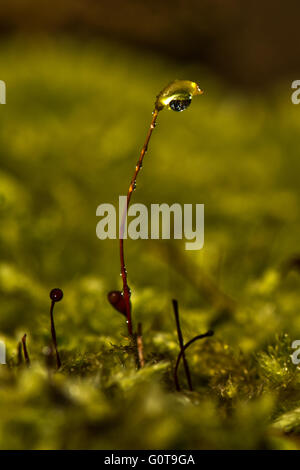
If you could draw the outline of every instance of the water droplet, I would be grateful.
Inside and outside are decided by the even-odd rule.
[[[177,112],[181,112],[185,110],[191,103],[192,99],[190,96],[190,98],[182,100],[178,99],[174,100],[172,100],[169,104],[170,109]]]
[[[186,80],[175,80],[165,88],[161,92],[157,97],[156,101],[155,106],[156,111],[160,111],[166,107],[175,111],[182,111],[187,108],[190,104],[191,100],[193,96],[202,94],[203,92],[198,85],[194,82]]]

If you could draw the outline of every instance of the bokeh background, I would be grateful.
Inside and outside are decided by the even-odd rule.
[[[0,78],[7,84],[7,104],[0,107],[0,217],[0,332],[7,345],[9,366],[0,366],[1,400],[0,448],[243,448],[294,447],[298,442],[283,440],[281,424],[270,431],[270,422],[298,405],[297,399],[280,394],[297,369],[288,362],[291,341],[300,337],[299,250],[299,145],[300,109],[291,102],[291,81],[300,78],[299,55],[297,42],[299,5],[295,0],[285,4],[269,1],[245,3],[237,0],[145,2],[112,0],[109,4],[88,0],[42,2],[13,0],[0,7]],[[139,178],[134,203],[205,203],[205,247],[199,252],[184,251],[184,241],[127,241],[125,246],[134,320],[143,322],[147,368],[138,375],[126,349],[126,330],[123,318],[107,303],[107,292],[121,288],[118,242],[96,239],[96,207],[104,202],[117,204],[118,196],[126,193],[151,117],[156,94],[174,78],[195,79],[205,91],[185,113],[162,112]],[[178,298],[184,334],[186,339],[213,327],[217,336],[202,354],[207,354],[208,367],[196,348],[190,356],[195,383],[201,394],[177,398],[172,394],[171,367],[178,349],[170,299]],[[56,307],[56,326],[65,369],[49,381],[43,353],[49,342],[49,290],[61,286],[65,298]],[[33,366],[29,371],[18,365],[17,343],[26,331]],[[276,393],[261,393],[266,384],[274,384],[273,371],[278,380]],[[260,356],[273,344],[278,357]],[[277,336],[289,334],[283,353]],[[213,391],[207,398],[207,383]],[[261,382],[256,383],[259,368]]]

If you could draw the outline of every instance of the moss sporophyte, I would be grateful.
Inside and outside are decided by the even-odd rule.
[[[148,149],[149,142],[156,124],[159,112],[165,109],[172,110],[176,112],[184,111],[191,103],[193,97],[204,93],[197,83],[187,80],[175,80],[166,87],[157,95],[150,125],[147,135],[138,160],[128,189],[125,209],[124,211],[120,228],[120,240],[119,244],[121,273],[123,287],[122,291],[114,291],[108,294],[108,298],[111,304],[120,312],[125,315],[128,329],[129,336],[133,337],[132,312],[130,299],[131,293],[128,283],[125,263],[124,246],[124,233],[127,213],[133,192],[136,188],[136,183],[138,175],[142,166],[145,155]]]
[[[121,273],[123,286],[122,290],[111,291],[108,295],[108,300],[113,307],[125,317],[128,328],[128,332],[131,343],[130,349],[134,352],[136,359],[136,363],[138,368],[144,367],[145,363],[143,347],[142,324],[138,323],[136,332],[133,332],[131,299],[131,293],[127,279],[127,273],[125,265],[124,244],[124,233],[126,226],[126,218],[133,191],[136,189],[136,181],[144,160],[152,133],[156,125],[158,114],[164,109],[172,110],[176,112],[180,112],[186,109],[191,103],[193,97],[203,93],[199,86],[194,82],[183,80],[176,80],[162,90],[156,98],[155,105],[149,129],[132,177],[124,203],[124,211],[120,218],[120,255]],[[212,331],[197,336],[185,344],[182,333],[179,318],[178,304],[177,300],[173,300],[173,305],[176,323],[178,339],[180,348],[174,372],[174,378],[176,389],[180,390],[177,374],[181,358],[182,358],[185,372],[189,389],[192,390],[192,385],[191,376],[185,352],[188,347],[197,340],[213,335]],[[52,342],[52,346],[49,350],[49,357],[53,358],[55,356],[57,370],[61,368],[62,364],[58,348],[54,318],[54,305],[63,299],[63,291],[59,288],[55,288],[50,291],[51,306],[50,304],[50,318]],[[27,337],[25,333],[18,345],[18,363],[22,364],[24,355],[25,362],[28,368],[30,365],[30,359],[27,347],[26,340]]]
[[[56,358],[57,368],[58,370],[61,366],[61,361],[57,345],[56,333],[54,319],[53,312],[55,303],[62,300],[63,296],[63,292],[60,288],[55,288],[51,290],[50,295],[51,302],[50,311],[51,332],[53,345],[55,352]]]

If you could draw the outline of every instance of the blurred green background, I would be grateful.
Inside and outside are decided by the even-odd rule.
[[[192,28],[186,46],[177,31],[180,8],[179,1],[173,36],[164,29],[164,13],[157,13],[162,25],[136,11],[134,25],[156,44],[127,32],[133,18],[123,15],[127,30],[118,29],[122,16],[119,9],[111,17],[113,26],[104,28],[102,15],[77,1],[77,15],[69,4],[54,13],[61,21],[50,21],[51,15],[36,15],[19,1],[2,9],[1,66],[0,78],[7,84],[7,104],[0,109],[0,214],[0,332],[7,345],[8,366],[0,366],[1,393],[0,448],[292,448],[298,445],[297,438],[286,441],[282,434],[287,422],[297,434],[298,415],[285,417],[300,405],[297,369],[290,361],[291,341],[300,337],[299,272],[283,268],[299,256],[299,109],[291,103],[289,74],[297,64],[286,53],[279,72],[276,68],[281,60],[259,51],[274,65],[260,76],[257,64],[246,62],[246,51],[235,51],[235,61],[219,67],[220,54],[212,53],[209,61],[197,39],[191,48]],[[194,101],[186,113],[161,112],[132,201],[150,203],[205,203],[205,245],[202,251],[184,251],[184,241],[152,240],[127,241],[125,245],[129,282],[132,290],[133,320],[143,322],[146,368],[138,373],[128,348],[123,317],[113,310],[106,298],[108,291],[121,288],[118,242],[96,239],[96,207],[103,202],[117,204],[119,195],[125,194],[150,122],[156,94],[175,77],[196,80],[206,93]],[[196,393],[173,394],[172,369],[178,350],[171,298],[178,298],[185,340],[214,327],[216,337],[189,353]],[[63,372],[49,377],[43,352],[50,341],[49,320],[49,290],[61,286],[65,295],[55,312],[58,339],[64,365]],[[220,25],[212,21],[207,27],[207,16],[192,23],[200,41],[206,29],[221,48]],[[32,363],[30,371],[18,364],[17,344],[26,331]],[[261,80],[243,80],[245,63],[249,71]],[[232,19],[239,14],[232,1]],[[80,22],[78,11],[87,13]],[[261,46],[257,37],[251,44]],[[228,27],[228,16],[222,20]]]

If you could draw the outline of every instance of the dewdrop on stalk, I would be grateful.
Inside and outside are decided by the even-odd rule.
[[[138,159],[132,179],[131,179],[127,195],[127,200],[121,221],[120,232],[120,256],[121,274],[123,286],[123,291],[113,291],[108,294],[108,299],[110,303],[114,308],[125,316],[128,329],[129,336],[133,338],[133,330],[131,314],[131,300],[130,302],[131,293],[127,279],[127,273],[125,265],[124,244],[124,233],[126,222],[126,217],[132,195],[136,187],[136,181],[144,160],[152,133],[155,128],[159,112],[166,108],[178,112],[184,111],[191,103],[193,96],[204,94],[202,90],[197,83],[187,80],[175,80],[167,86],[157,95],[151,121],[146,138]]]
[[[199,86],[197,83],[191,81],[185,80],[175,80],[162,90],[158,96],[155,104],[155,108],[158,112],[165,108],[178,112],[184,111],[191,103],[193,96],[203,94],[203,90]]]

